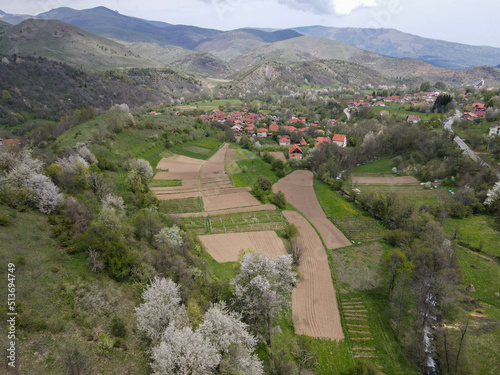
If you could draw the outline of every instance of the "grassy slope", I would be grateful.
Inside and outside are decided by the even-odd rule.
[[[391,159],[380,158],[375,161],[360,165],[354,168],[353,174],[357,176],[364,176],[376,174],[392,174],[392,170],[393,164]]]
[[[133,332],[136,324],[133,309],[138,300],[138,296],[130,284],[117,283],[102,275],[96,275],[91,272],[85,259],[79,255],[69,255],[59,248],[50,236],[50,226],[45,215],[32,211],[18,212],[1,205],[0,210],[12,216],[10,226],[0,227],[0,262],[3,266],[0,271],[2,278],[6,280],[6,263],[11,262],[16,263],[16,294],[18,329],[18,358],[19,370],[32,374],[60,374],[67,373],[64,363],[65,348],[78,347],[84,357],[90,373],[123,374],[129,371],[135,374],[147,374],[148,360],[142,349],[142,344]],[[109,324],[114,313],[125,321],[128,334],[123,341],[122,348],[114,348],[108,357],[99,357],[95,340],[100,332],[110,335]],[[1,300],[6,301],[5,282],[1,289]],[[3,302],[0,308],[4,316],[6,307]],[[22,265],[20,257],[24,257],[26,264]]]
[[[208,137],[202,138],[196,140],[175,145],[168,150],[173,153],[182,155],[193,158],[205,160],[209,159],[218,149],[222,143],[218,138],[214,137]]]

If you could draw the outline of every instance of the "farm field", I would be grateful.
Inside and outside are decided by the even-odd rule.
[[[173,153],[186,156],[192,158],[206,160],[210,158],[218,149],[222,142],[218,138],[212,137],[207,137],[175,145],[168,150]]]
[[[392,170],[393,164],[392,159],[380,158],[378,159],[355,167],[353,171],[353,176],[374,176],[393,175]]]
[[[165,200],[160,200],[159,211],[166,214],[194,213],[202,211],[203,203],[200,197],[188,197],[188,198]]]
[[[411,176],[364,176],[366,177],[360,176],[351,176],[351,182],[357,184],[419,184],[419,181],[415,178]]]
[[[325,250],[321,241],[315,230],[301,214],[295,211],[284,211],[284,215],[289,222],[295,224],[300,233],[298,240],[304,249],[299,265],[299,270],[301,277],[300,282],[296,285],[292,297],[292,310],[295,329],[295,333],[315,337],[328,338],[334,340],[339,340],[344,338],[336,296]]]
[[[229,233],[214,234],[199,236],[200,240],[206,248],[207,252],[219,263],[230,262],[234,262],[238,261],[241,252],[249,248],[259,253],[261,253],[273,259],[281,255],[286,255],[287,253],[283,242],[274,231],[261,231],[257,232],[251,232]]]
[[[253,212],[242,212],[234,214],[216,215],[192,217],[181,217],[181,222],[188,230],[193,231],[199,234],[242,232],[273,230],[284,230],[286,221],[281,212],[274,210],[261,210]]]
[[[157,166],[157,172],[153,179],[158,180],[181,180],[182,187],[189,187],[198,185],[198,176],[203,160],[196,159],[180,155],[175,155],[168,158],[161,159]]]
[[[287,161],[285,155],[284,156],[283,152],[270,152],[268,153],[276,159],[281,160],[284,162],[286,162]]]
[[[223,210],[235,207],[258,206],[262,204],[248,192],[240,192],[229,194],[217,195],[203,196],[204,205],[206,211],[212,211]]]
[[[321,207],[315,193],[313,186],[313,176],[312,172],[299,170],[278,181],[273,187],[273,192],[283,191],[286,197],[287,201],[304,214],[304,216],[314,224],[313,220],[317,223],[315,226],[324,242],[327,248],[333,249],[338,247],[347,246],[351,244],[344,234],[335,227],[331,221],[324,220],[326,216]]]
[[[383,184],[360,184],[356,187],[361,190],[368,190],[380,192],[395,193],[403,199],[413,202],[416,204],[429,203],[434,203],[437,201],[444,200],[450,196],[446,188],[442,187],[438,187],[438,189],[430,189],[420,185],[407,185],[403,184],[399,185]]]

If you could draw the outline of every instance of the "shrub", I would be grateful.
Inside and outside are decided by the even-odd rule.
[[[127,334],[126,326],[124,320],[119,317],[115,314],[112,319],[110,323],[110,330],[112,334],[116,337],[120,338],[124,338]]]
[[[273,196],[271,199],[271,202],[279,208],[283,209],[286,207],[287,201],[285,195],[282,191],[280,191],[274,195]]]
[[[271,189],[272,185],[271,181],[266,177],[262,175],[261,174],[258,178],[257,182],[264,191],[267,191]]]
[[[292,223],[290,223],[285,226],[285,236],[287,239],[291,239],[299,235],[299,232],[297,227]]]
[[[100,355],[106,355],[110,352],[114,345],[115,341],[107,336],[107,335],[103,333],[99,333],[98,338],[97,346],[97,350]]]
[[[0,226],[7,226],[10,222],[10,217],[6,214],[0,214]]]

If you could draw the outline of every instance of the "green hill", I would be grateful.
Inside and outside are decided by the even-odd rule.
[[[0,53],[10,55],[14,54],[21,55],[32,55],[45,57],[57,61],[67,63],[74,66],[96,71],[114,68],[147,67],[162,68],[160,63],[144,59],[122,45],[105,38],[95,35],[72,25],[57,20],[43,20],[29,19],[6,30],[0,37]]]

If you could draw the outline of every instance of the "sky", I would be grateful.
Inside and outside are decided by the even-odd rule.
[[[316,25],[343,27],[393,28],[405,32],[425,37],[473,45],[487,45],[500,48],[500,0],[494,0],[413,0],[180,0],[111,0],[20,0],[12,1],[0,0],[0,10],[9,13],[36,15],[58,7],[66,6],[76,9],[84,9],[100,6],[105,6],[125,15],[177,24],[184,24],[223,30],[235,29],[245,27],[272,28],[277,29]]]

